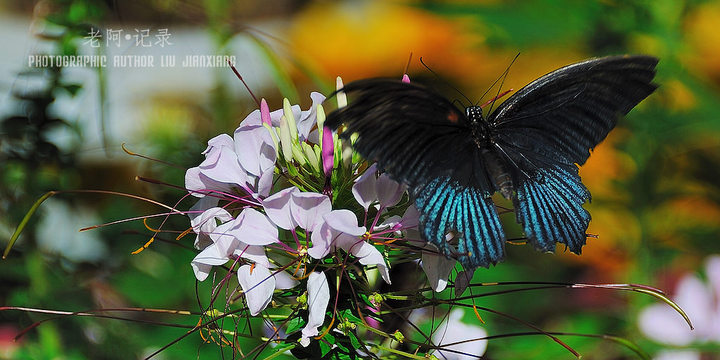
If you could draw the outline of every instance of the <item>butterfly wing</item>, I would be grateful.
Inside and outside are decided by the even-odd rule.
[[[465,266],[469,268],[475,268],[479,266],[487,267],[498,262],[504,255],[505,236],[493,201],[488,191],[469,186],[460,186],[448,177],[438,177],[414,189],[415,203],[420,213],[420,230],[423,238],[437,246],[441,253],[448,255],[455,254],[457,259]],[[457,250],[453,250],[446,239],[446,235],[449,230],[455,230],[460,236]]]
[[[357,134],[353,147],[367,159],[377,161],[379,166],[393,177],[396,181],[403,182],[412,187],[425,182],[430,178],[449,176],[458,181],[469,183],[468,179],[473,175],[471,159],[475,146],[470,134],[469,123],[465,115],[445,99],[422,86],[389,79],[367,79],[349,83],[341,90],[353,97],[350,104],[329,114],[325,124],[335,131],[342,123],[346,126],[340,136],[348,140],[352,134]]]
[[[543,164],[584,164],[592,148],[602,141],[616,124],[619,117],[624,115],[656,89],[656,85],[652,83],[658,59],[650,56],[614,56],[589,60],[567,66],[552,72],[530,83],[505,101],[488,119],[494,130],[494,140],[500,146],[515,153],[516,158],[529,167],[539,167]]]
[[[505,238],[500,225],[497,213],[490,197],[495,190],[482,162],[479,150],[472,136],[469,122],[466,116],[447,100],[422,86],[389,79],[369,79],[349,83],[341,90],[353,97],[350,104],[329,114],[324,124],[335,130],[343,123],[346,127],[340,136],[347,139],[353,134],[357,134],[354,145],[355,149],[368,160],[374,161],[393,178],[410,186],[421,214],[420,230],[425,240],[432,242],[446,255],[455,254],[463,264],[474,267],[487,266],[502,259]],[[445,234],[452,229],[460,234],[457,252],[453,251],[445,239]]]
[[[590,215],[581,205],[591,197],[579,178],[577,164],[584,164],[593,148],[606,137],[620,116],[624,115],[657,88],[652,82],[658,60],[648,56],[616,56],[590,60],[567,66],[543,76],[523,88],[504,102],[488,119],[492,128],[494,145],[511,165],[513,180],[516,187],[516,214],[529,239],[539,250],[552,251],[556,242],[566,244],[572,252],[579,253],[585,242]]]

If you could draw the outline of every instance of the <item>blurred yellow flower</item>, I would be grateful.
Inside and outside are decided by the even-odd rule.
[[[691,13],[687,16],[685,24],[688,44],[692,47],[692,52],[688,55],[686,59],[690,66],[691,70],[700,71],[700,78],[709,78],[717,83],[720,82],[720,31],[718,31],[718,25],[720,22],[720,3],[716,2],[709,2],[699,6]]]
[[[463,22],[456,19],[445,19],[419,9],[389,2],[372,1],[368,2],[324,2],[309,6],[294,19],[289,35],[291,50],[300,58],[310,62],[327,77],[341,76],[348,81],[377,75],[401,76],[409,55],[413,53],[415,60],[420,57],[436,71],[457,78],[475,79],[478,74],[489,73],[485,64],[482,45],[484,39],[475,33],[463,29]]]

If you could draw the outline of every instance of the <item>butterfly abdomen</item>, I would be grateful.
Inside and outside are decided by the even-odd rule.
[[[506,199],[511,199],[512,197],[514,187],[513,184],[512,179],[509,173],[505,168],[499,157],[495,152],[488,148],[482,148],[481,154],[490,178],[494,185],[496,190],[500,192]]]

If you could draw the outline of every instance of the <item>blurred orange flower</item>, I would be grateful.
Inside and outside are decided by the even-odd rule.
[[[462,20],[442,18],[417,8],[386,2],[372,1],[368,2],[324,2],[309,6],[294,19],[289,35],[292,51],[300,58],[311,63],[329,78],[339,75],[348,81],[366,77],[382,75],[400,77],[410,54],[416,59],[420,57],[436,71],[457,79],[466,78],[474,79],[484,73],[488,73],[482,35],[464,29]]]

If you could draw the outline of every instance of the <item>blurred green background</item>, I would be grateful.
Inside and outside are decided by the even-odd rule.
[[[539,254],[526,247],[512,247],[504,264],[476,273],[476,281],[551,281],[597,283],[642,283],[673,292],[679,279],[689,273],[702,274],[705,258],[720,253],[720,18],[720,1],[615,1],[322,1],[270,0],[266,1],[178,0],[127,1],[49,0],[45,1],[0,1],[0,95],[0,244],[4,247],[14,229],[37,198],[49,190],[99,189],[136,194],[174,206],[184,194],[180,189],[133,180],[137,175],[183,186],[184,169],[199,164],[207,140],[219,133],[230,133],[256,105],[228,68],[186,67],[70,68],[28,67],[28,57],[35,54],[70,55],[165,55],[222,54],[236,56],[236,66],[255,93],[277,109],[283,96],[308,108],[310,91],[330,92],[338,74],[346,81],[375,76],[401,77],[411,52],[410,77],[456,97],[446,84],[453,84],[471,99],[478,99],[519,52],[520,56],[510,70],[503,89],[517,89],[546,72],[589,57],[640,52],[659,57],[657,91],[630,113],[595,151],[580,173],[592,194],[590,233],[594,234],[580,256]],[[150,237],[141,220],[78,233],[79,228],[159,212],[158,208],[141,201],[110,195],[65,192],[45,203],[7,259],[0,262],[0,305],[72,311],[133,306],[198,311],[195,280],[189,264],[194,254],[190,235],[176,242],[174,233],[163,234],[147,251],[130,255]],[[0,311],[0,359],[141,359],[185,333],[185,329],[138,323],[145,320],[195,325],[199,317],[133,313],[124,315],[137,322],[71,316],[44,323],[14,343],[11,338],[27,326],[48,316],[16,311]],[[619,335],[635,342],[652,355],[671,346],[646,338],[638,325],[638,314],[654,300],[641,295],[595,290],[548,290],[481,298],[481,305],[502,311],[552,331]],[[568,352],[540,335],[490,340],[487,359],[572,359]],[[158,29],[167,29],[172,45],[143,47],[134,43],[90,45],[90,29],[122,29],[127,36],[148,29],[154,43]],[[599,339],[567,338],[567,342],[588,359],[635,359],[626,348]],[[221,351],[194,334],[163,351],[156,359],[218,358]],[[488,317],[485,325],[490,335],[526,330],[518,324],[501,318]],[[689,347],[701,359],[720,359],[720,343],[699,340]],[[166,161],[174,166],[132,157],[121,150],[122,142],[132,151]],[[174,217],[164,227],[180,232],[190,227],[186,218]],[[720,310],[720,284],[711,284],[711,302]],[[417,62],[419,57],[444,79],[437,79]]]

